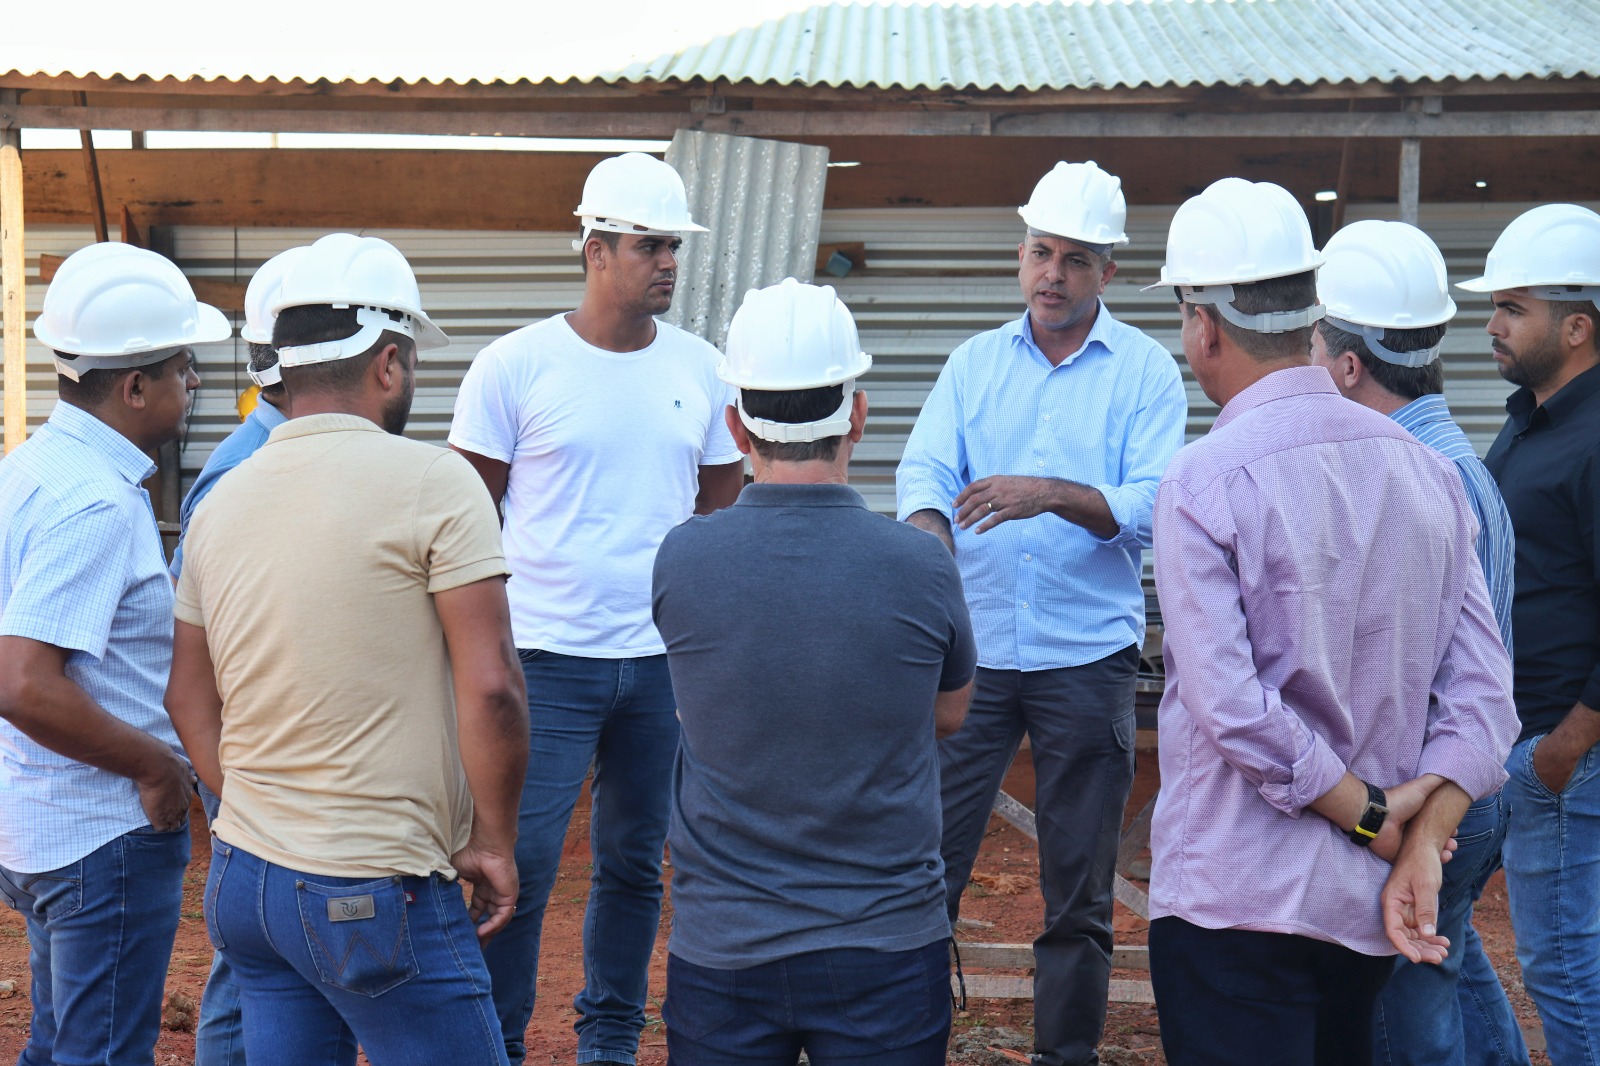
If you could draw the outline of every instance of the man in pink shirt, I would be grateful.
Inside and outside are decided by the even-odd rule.
[[[1442,850],[1470,800],[1498,789],[1518,726],[1510,696],[1510,669],[1474,551],[1475,524],[1454,468],[1391,420],[1341,398],[1325,369],[1308,365],[1311,328],[1322,315],[1314,285],[1318,256],[1302,208],[1282,187],[1228,178],[1183,205],[1173,219],[1161,281],[1179,292],[1185,354],[1207,396],[1223,408],[1209,435],[1179,451],[1162,480],[1154,512],[1156,576],[1166,624],[1167,689],[1160,712],[1162,790],[1153,825],[1150,954],[1165,1051],[1171,1065],[1257,1061],[1302,1065],[1369,1063],[1373,1005],[1399,949],[1415,961],[1440,961],[1449,948],[1432,926]]]

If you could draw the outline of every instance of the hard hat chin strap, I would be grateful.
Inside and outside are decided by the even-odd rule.
[[[59,353],[53,356],[54,366],[58,374],[74,382],[80,382],[82,374],[99,369],[111,370],[134,369],[162,362],[179,352],[183,345],[130,355],[86,355],[63,358]]]
[[[1382,340],[1387,330],[1383,327],[1358,324],[1330,316],[1326,320],[1335,328],[1361,336],[1372,354],[1383,361],[1398,366],[1414,368],[1428,365],[1438,358],[1442,347],[1443,340],[1428,348],[1404,352],[1395,351],[1383,345]]]
[[[412,317],[406,314],[398,320],[392,318],[383,309],[361,306],[355,309],[359,330],[352,336],[339,340],[278,348],[278,367],[296,367],[354,357],[371,349],[385,330],[394,331],[415,339],[415,330]],[[338,309],[349,305],[332,304]]]
[[[778,443],[805,443],[843,435],[850,430],[850,417],[855,383],[853,378],[844,383],[841,406],[826,419],[802,423],[777,422],[752,416],[745,411],[742,392],[738,401],[738,411],[741,421],[749,432],[766,441]]]
[[[1184,301],[1191,304],[1213,306],[1224,319],[1237,327],[1261,334],[1275,334],[1289,332],[1310,326],[1325,316],[1325,308],[1320,304],[1292,311],[1279,311],[1247,314],[1234,307],[1232,303],[1235,297],[1233,284],[1179,287]]]

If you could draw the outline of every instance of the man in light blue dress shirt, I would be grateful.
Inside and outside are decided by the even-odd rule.
[[[192,773],[162,702],[171,661],[174,597],[149,496],[140,485],[155,469],[147,453],[177,437],[198,381],[191,345],[224,339],[232,332],[221,312],[198,302],[179,268],[159,255],[123,244],[99,244],[69,256],[53,280],[33,332],[55,354],[60,400],[45,426],[0,462],[0,861],[0,900],[26,916],[32,976],[32,1031],[18,1066],[79,1062],[132,1066],[152,1062],[190,845],[188,823]]]
[[[978,687],[964,728],[940,744],[947,901],[952,922],[978,852],[997,791],[1025,732],[1035,767],[1045,928],[1035,942],[1035,1062],[1043,1066],[1096,1063],[1109,984],[1114,863],[1133,768],[1135,682],[1145,627],[1141,552],[1150,546],[1153,500],[1165,465],[1183,442],[1187,408],[1180,371],[1172,355],[1140,331],[1115,320],[1099,297],[1116,272],[1111,246],[1124,242],[1125,206],[1119,181],[1092,163],[1059,165],[1041,181],[1021,213],[1028,229],[1018,249],[1024,316],[970,340],[952,352],[910,435],[897,478],[899,517],[941,537],[957,558],[979,647]]]
[[[1345,227],[1329,241],[1318,280],[1319,297],[1329,310],[1313,335],[1312,362],[1328,369],[1341,395],[1389,417],[1454,464],[1478,527],[1476,549],[1503,644],[1511,651],[1515,538],[1509,513],[1492,476],[1454,420],[1444,398],[1440,346],[1456,307],[1448,292],[1445,263],[1435,244],[1420,229],[1401,222],[1364,220]],[[1523,1066],[1530,1058],[1512,1008],[1471,921],[1474,903],[1497,868],[1510,814],[1499,791],[1471,804],[1456,831],[1457,852],[1444,869],[1436,925],[1453,947],[1441,965],[1411,963],[1402,956],[1378,1003],[1374,1025],[1375,1061],[1386,1066]]]
[[[257,405],[234,431],[213,450],[180,507],[180,539],[169,570],[175,584],[181,575],[184,543],[195,509],[223,477],[265,444],[273,429],[287,421],[287,396],[271,339],[276,316],[268,310],[281,288],[284,275],[305,249],[297,246],[272,257],[253,275],[245,296],[246,322],[240,336],[249,346],[247,373],[259,390]],[[196,1066],[242,1066],[245,1059],[239,991],[223,953],[215,952],[203,996],[196,1031]],[[214,822],[219,812],[220,798],[201,783],[197,785],[208,821]]]

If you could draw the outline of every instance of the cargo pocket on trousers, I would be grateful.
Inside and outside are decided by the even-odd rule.
[[[362,996],[376,997],[419,974],[409,934],[406,894],[398,876],[364,883],[332,886],[299,879],[296,884],[296,899],[313,962],[323,983]]]
[[[1134,775],[1134,753],[1136,734],[1136,714],[1131,705],[1127,712],[1110,721],[1111,747],[1106,757],[1102,794],[1103,800],[1100,833],[1120,833],[1127,797],[1130,791]]]

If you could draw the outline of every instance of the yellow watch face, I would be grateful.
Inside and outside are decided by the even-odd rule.
[[[237,409],[241,422],[247,418],[259,403],[260,387],[252,384],[241,393],[237,401]]]

